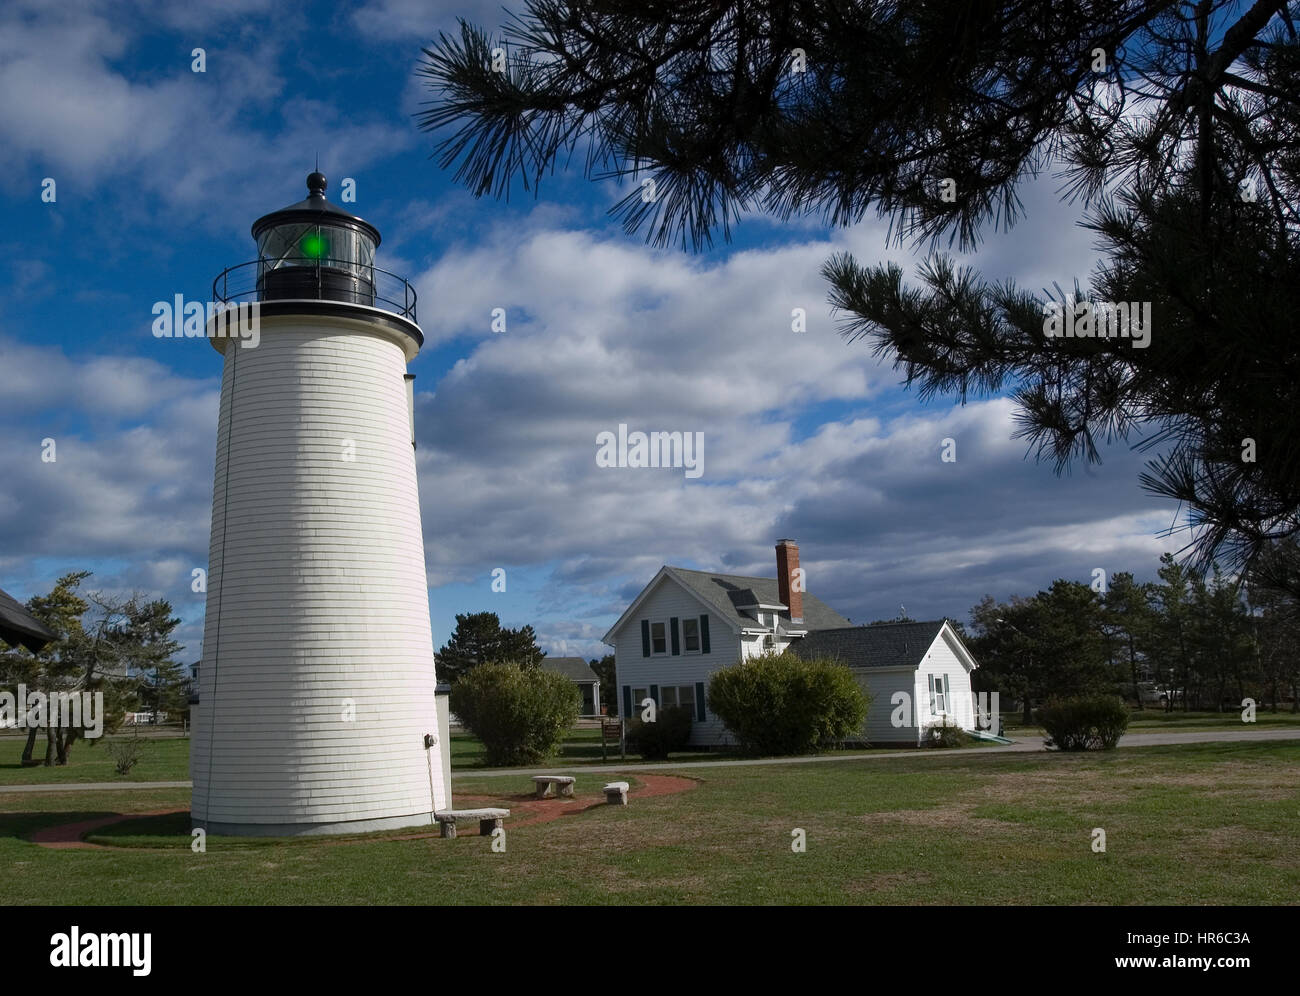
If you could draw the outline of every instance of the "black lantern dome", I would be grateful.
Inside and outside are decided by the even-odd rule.
[[[374,270],[375,252],[382,238],[375,227],[326,200],[327,178],[318,171],[307,176],[308,198],[258,219],[251,227],[262,265],[258,282],[262,300],[315,298],[369,305],[375,304]]]
[[[345,312],[352,306],[365,306],[371,319],[389,324],[422,343],[424,338],[416,322],[416,292],[405,279],[375,266],[376,250],[382,239],[377,228],[325,199],[328,178],[317,170],[307,175],[308,198],[259,218],[250,229],[258,249],[258,259],[225,269],[213,283],[213,299],[227,304],[251,300],[261,303],[263,314],[288,313],[332,314]]]

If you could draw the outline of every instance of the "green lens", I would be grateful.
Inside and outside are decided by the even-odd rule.
[[[303,255],[308,258],[319,259],[328,255],[328,242],[319,234],[313,233],[304,236],[300,243]]]

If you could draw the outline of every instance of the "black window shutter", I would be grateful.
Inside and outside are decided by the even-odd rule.
[[[709,654],[711,651],[709,629],[709,616],[706,614],[700,616],[700,630],[701,650],[703,654]]]
[[[659,686],[654,684],[650,685],[650,697],[654,702],[657,708],[659,704]]]
[[[641,620],[641,627],[642,644],[643,652],[643,657],[651,657],[650,629],[650,625],[648,620]]]
[[[630,720],[632,713],[632,704],[631,687],[626,684],[623,688],[623,720]]]
[[[670,623],[671,633],[671,653],[675,656],[680,655],[679,630],[679,622],[678,617],[671,617]]]
[[[703,682],[695,682],[695,695],[697,720],[703,723],[706,719],[706,708],[705,685]]]

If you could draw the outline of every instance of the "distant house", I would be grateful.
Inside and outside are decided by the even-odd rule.
[[[789,650],[802,656],[825,656],[846,664],[873,699],[862,734],[871,743],[917,743],[928,726],[946,721],[973,730],[975,716],[970,676],[977,663],[947,620],[855,626],[813,595],[801,591],[798,546],[790,539],[777,544],[777,578],[730,575],[663,566],[603,638],[615,651],[616,681],[624,715],[631,715],[647,696],[661,707],[684,705],[693,708],[692,746],[728,745],[729,733],[707,706],[707,684],[714,671],[761,654]],[[908,695],[901,725],[894,725],[898,691]]]
[[[32,652],[37,653],[49,643],[59,638],[58,634],[28,612],[24,606],[4,591],[0,589],[0,640],[12,646],[22,645]]]
[[[548,657],[542,658],[541,665],[542,669],[564,675],[577,685],[582,695],[581,715],[586,716],[599,715],[600,690],[600,681],[587,662],[581,657]]]

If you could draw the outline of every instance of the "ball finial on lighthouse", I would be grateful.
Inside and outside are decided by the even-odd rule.
[[[451,803],[445,717],[439,714],[407,370],[423,343],[410,284],[374,265],[380,234],[374,226],[325,199],[326,177],[313,171],[307,199],[259,218],[252,227],[258,258],[223,271],[212,288],[217,301],[250,309],[260,333],[247,341],[208,335],[223,358],[200,694],[192,737],[193,822],[213,833],[255,835],[338,833],[427,825]]]

